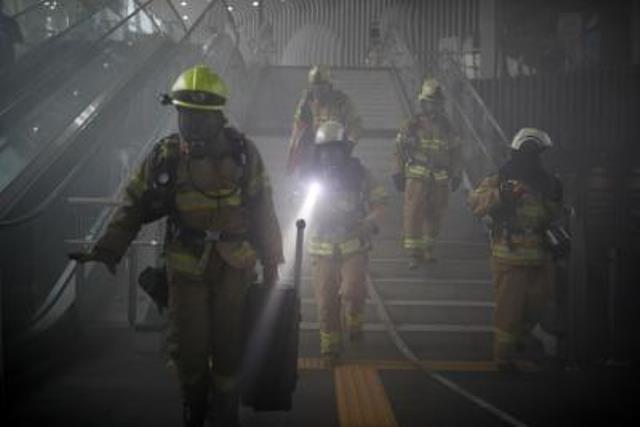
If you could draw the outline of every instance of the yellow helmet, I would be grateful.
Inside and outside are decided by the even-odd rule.
[[[188,69],[181,73],[172,86],[170,96],[172,105],[186,108],[204,110],[220,110],[225,105],[228,95],[228,88],[224,82],[217,73],[213,72],[209,67],[203,65],[199,65]]]
[[[424,101],[434,101],[442,98],[442,91],[440,85],[436,79],[430,78],[424,80],[417,100]]]
[[[319,83],[323,82],[330,83],[330,71],[328,67],[323,65],[316,65],[311,68],[308,75],[308,81],[310,84]]]

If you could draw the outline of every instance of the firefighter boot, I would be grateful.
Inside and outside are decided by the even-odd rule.
[[[437,261],[437,259],[434,255],[433,252],[433,248],[427,248],[425,251],[423,260],[424,260],[425,263],[433,263]]]
[[[322,362],[323,367],[326,368],[331,369],[335,367],[339,364],[340,360],[340,353],[336,352],[331,352],[327,353],[323,353],[321,354]]]
[[[185,427],[203,427],[207,412],[206,397],[198,400],[185,399],[183,402],[183,422]]]
[[[424,254],[422,253],[412,253],[410,257],[408,268],[411,270],[418,268],[424,261]]]
[[[205,382],[198,382],[198,383],[186,386],[183,386],[183,421],[185,427],[202,427],[206,418],[207,408],[207,400],[208,384]]]
[[[211,427],[240,427],[239,420],[239,395],[233,392],[225,393],[217,391],[212,394],[211,409],[209,420]]]
[[[342,329],[348,332],[348,339],[350,343],[355,343],[362,342],[364,337],[363,330],[363,314],[361,313],[361,309],[356,309],[355,304],[351,301],[347,300],[342,303],[343,310],[342,317]]]

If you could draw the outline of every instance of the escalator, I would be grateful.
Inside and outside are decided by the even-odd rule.
[[[176,42],[162,33],[159,26],[151,27],[152,33],[142,32],[127,23],[143,12],[145,5],[153,5],[155,0],[144,2],[120,24],[118,42],[109,41],[93,60],[79,73],[68,80],[55,95],[41,101],[36,112],[11,130],[17,135],[25,135],[31,126],[32,135],[0,152],[4,160],[9,152],[14,156],[6,162],[16,170],[14,176],[9,176],[0,194],[0,253],[2,262],[0,266],[6,339],[10,341],[22,334],[34,322],[34,313],[44,313],[60,300],[56,285],[70,276],[64,272],[73,271],[75,264],[66,260],[66,253],[79,248],[64,241],[80,236],[90,239],[103,223],[110,209],[104,205],[76,206],[68,204],[68,197],[108,197],[115,194],[154,141],[167,134],[172,126],[173,110],[160,104],[157,96],[166,90],[180,70],[199,62],[209,63],[230,82],[232,88],[246,83],[237,80],[244,74],[229,51],[236,47],[221,37],[218,47],[204,56],[200,44],[193,42],[192,35],[203,36],[199,26],[202,19],[195,20],[191,28]],[[201,16],[219,11],[222,2],[210,2]],[[232,99],[229,107],[232,111],[241,104],[240,99]],[[33,132],[33,120],[38,120],[38,132]],[[74,95],[74,90],[87,92],[86,96]]]
[[[101,53],[101,43],[110,38],[108,32],[126,17],[126,12],[116,0],[103,0],[96,2],[87,2],[75,0],[54,5],[50,2],[37,2],[14,16],[21,29],[24,42],[18,45],[18,57],[16,62],[10,66],[2,69],[0,73],[0,130],[5,137],[6,130],[20,115],[29,110],[40,100],[46,98]]]
[[[146,12],[144,5],[117,22],[108,24],[102,34],[96,30],[94,21],[106,11],[113,15],[111,1],[106,1],[104,9],[66,31],[37,50],[52,51],[51,58],[45,54],[41,61],[56,57],[50,65],[21,61],[17,65],[20,81],[3,80],[14,89],[4,91],[0,109],[0,217],[6,215],[18,195],[23,192],[25,183],[33,179],[30,169],[40,170],[43,165],[37,161],[44,156],[46,162],[57,154],[50,152],[52,141],[68,132],[73,125],[81,126],[84,121],[102,102],[105,95],[148,60],[152,54],[172,41],[161,32],[141,33],[132,31],[130,24]],[[74,48],[67,43],[73,40],[82,40],[86,33],[98,34],[93,42],[90,36],[83,49]],[[61,149],[58,142],[56,152]],[[59,49],[65,52],[59,56]],[[35,68],[21,69],[26,66]],[[153,2],[147,1],[147,7]]]

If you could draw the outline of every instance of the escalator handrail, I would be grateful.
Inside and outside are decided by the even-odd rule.
[[[69,123],[61,134],[51,139],[48,144],[44,144],[45,148],[53,144],[57,147],[67,147],[67,141],[72,139],[92,122],[92,118],[103,108],[108,94],[111,89],[106,87],[106,90],[95,96],[91,103]],[[23,224],[31,221],[39,217],[57,197],[59,192],[63,190],[68,182],[81,167],[88,158],[85,155],[83,162],[80,162],[73,167],[70,172],[55,188],[50,194],[46,197],[34,208],[28,212],[18,217],[0,221],[0,228],[7,228]],[[4,206],[4,213],[0,209],[0,218],[5,213],[9,213],[11,206]],[[51,165],[58,157],[49,159]],[[43,170],[49,169],[46,165]]]
[[[184,21],[171,1],[172,0],[165,0],[169,7],[176,16],[178,20],[182,26],[185,34],[188,32],[188,29],[185,22]]]
[[[58,33],[47,39],[43,43],[39,44],[36,48],[29,51],[26,55],[30,57],[40,52],[45,50],[45,47],[51,46],[51,44],[64,37],[74,30],[79,26],[83,24],[93,17],[97,13],[99,13],[102,9],[102,7],[96,7],[91,13],[76,21],[71,25],[62,31]],[[106,3],[112,2],[114,0],[103,0],[104,6],[106,6]],[[48,0],[44,0],[40,3],[42,3]]]
[[[471,95],[480,108],[492,127],[496,132],[505,146],[509,146],[502,129],[473,86],[461,72],[458,64],[457,64],[445,54],[441,54],[440,59],[444,58],[451,69],[455,73],[458,81],[462,81],[466,89]],[[469,118],[464,109],[452,95],[448,97],[462,117],[474,140],[493,168],[498,162],[478,133],[471,119]],[[411,73],[418,78],[419,72],[417,62],[414,55],[406,48],[412,59]],[[394,61],[391,61],[392,67],[399,78],[404,88],[404,84],[399,67]],[[408,47],[403,37],[399,32],[395,31],[395,39],[406,47]],[[442,68],[439,61],[437,61],[438,65],[437,69],[441,73],[447,71]],[[408,97],[406,91],[402,91],[401,96]],[[447,91],[446,83],[442,82],[445,91]],[[404,102],[409,102],[407,97]]]
[[[456,64],[450,55],[445,55],[445,60],[450,62],[452,65],[451,69],[458,74],[458,80],[464,84],[468,92],[471,93],[474,99],[480,106],[491,125],[498,134],[500,136],[501,142],[507,145],[509,144],[508,140],[502,128],[497,121],[494,116],[486,105],[474,86],[470,83],[469,79],[463,76],[460,70],[460,66]]]
[[[26,7],[23,9],[17,12],[13,15],[11,17],[15,19],[16,19],[21,16],[31,12],[33,9],[37,8],[42,5],[46,2],[51,0],[42,0],[38,2]]]

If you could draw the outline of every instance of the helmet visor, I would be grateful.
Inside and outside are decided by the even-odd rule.
[[[327,82],[321,81],[323,82],[318,82],[311,85],[311,91],[313,99],[319,100],[326,99],[331,90],[331,84]]]
[[[186,108],[178,108],[178,125],[180,134],[185,141],[192,144],[198,142],[206,142],[214,139],[221,129],[224,124],[224,117],[220,111],[194,110]]]
[[[345,146],[346,144],[342,142],[332,142],[318,146],[317,145],[315,155],[316,159],[316,163],[322,170],[333,170],[341,168],[345,164],[348,154]]]

